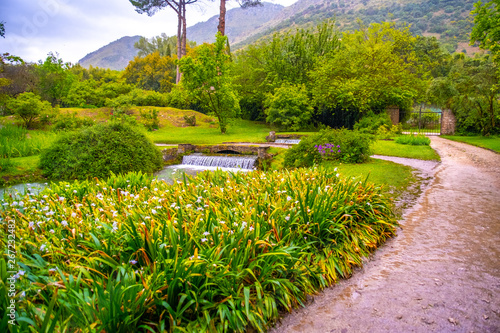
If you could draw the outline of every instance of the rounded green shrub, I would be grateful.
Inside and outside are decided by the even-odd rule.
[[[329,129],[320,131],[319,133],[302,139],[300,143],[287,150],[284,161],[284,167],[307,167],[320,163],[324,160],[336,160],[347,163],[362,163],[368,160],[371,152],[370,145],[374,138],[372,135],[345,129]]]
[[[113,122],[106,124],[100,124],[63,135],[41,154],[40,164],[45,176],[54,179],[87,179],[93,177],[106,178],[112,173],[117,174],[137,171],[152,173],[162,168],[163,162],[161,151],[142,133],[130,126],[119,122]]]

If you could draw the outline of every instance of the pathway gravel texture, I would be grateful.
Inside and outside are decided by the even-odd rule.
[[[311,332],[500,332],[500,155],[483,149],[433,136],[431,145],[440,155],[443,161],[434,170],[432,181],[413,207],[404,213],[397,236],[386,243],[366,262],[363,268],[357,269],[352,278],[343,281],[319,294],[305,307],[286,315],[270,332],[276,333]]]

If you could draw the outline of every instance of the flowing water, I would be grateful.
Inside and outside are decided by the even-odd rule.
[[[177,179],[181,179],[184,173],[193,176],[200,172],[207,170],[213,171],[218,170],[232,172],[246,172],[253,171],[257,156],[233,157],[229,156],[208,156],[199,154],[185,155],[181,165],[174,165],[166,167],[155,175],[159,179],[161,179],[171,183]]]
[[[275,143],[294,144],[299,144],[301,140],[299,139],[277,139],[276,138]]]
[[[431,171],[433,175],[429,185],[412,208],[406,210],[401,221],[397,236],[378,249],[362,268],[356,270],[352,278],[343,281],[319,294],[305,307],[285,316],[271,332],[399,332],[500,332],[500,154],[433,136],[431,144],[441,156],[443,162]]]

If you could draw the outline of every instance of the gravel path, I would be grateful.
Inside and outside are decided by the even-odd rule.
[[[414,206],[404,214],[398,234],[378,250],[363,268],[357,270],[352,278],[344,281],[316,296],[306,308],[299,309],[288,315],[271,332],[323,332],[500,332],[500,155],[486,150],[432,136],[431,146],[439,152],[443,162],[436,167],[433,181]]]

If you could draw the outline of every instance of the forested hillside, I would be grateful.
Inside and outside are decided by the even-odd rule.
[[[404,1],[392,0],[300,0],[295,4],[284,9],[281,14],[264,26],[255,30],[253,35],[243,40],[239,40],[233,47],[237,48],[247,45],[264,36],[268,36],[274,32],[290,29],[290,28],[312,26],[325,19],[332,18],[336,20],[337,27],[342,31],[349,30],[354,30],[359,27],[359,20],[369,25],[369,23],[387,21],[410,24],[410,32],[416,35],[433,36],[439,39],[444,47],[451,53],[455,51],[463,51],[472,52],[468,45],[469,35],[472,25],[470,13],[476,0],[408,0]]]

